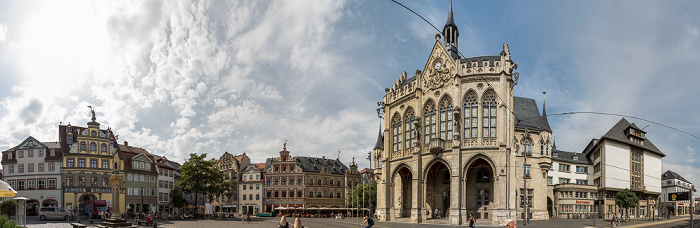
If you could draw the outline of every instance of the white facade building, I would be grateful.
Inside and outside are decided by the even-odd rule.
[[[172,211],[170,205],[170,192],[176,186],[174,174],[176,169],[173,167],[166,157],[162,156],[158,156],[154,155],[154,159],[156,160],[156,167],[158,170],[158,211],[171,213]]]
[[[593,185],[598,186],[600,199],[605,200],[604,210],[600,212],[608,218],[612,212],[628,213],[630,217],[647,217],[651,215],[651,206],[657,204],[661,191],[661,158],[666,156],[645,137],[645,132],[632,123],[623,118],[599,139],[593,139],[588,145],[584,151],[587,157],[592,163],[592,171]],[[624,189],[631,189],[639,198],[639,204],[627,212],[617,207],[614,200],[616,193]]]
[[[666,206],[667,212],[673,215],[688,215],[690,212],[690,208],[691,200],[680,200],[676,201],[672,199],[668,198],[669,193],[689,192],[692,188],[692,184],[684,178],[678,174],[668,169],[662,176],[662,193],[660,197],[660,201]],[[693,198],[694,192],[689,193],[689,197]]]
[[[594,200],[598,199],[598,188],[592,182],[592,166],[585,154],[561,151],[553,147],[552,156],[552,164],[548,179],[548,184],[552,189],[552,195],[553,199],[548,199],[548,204],[553,204],[548,207],[551,217],[565,218],[593,216],[598,213],[598,207],[594,206]]]
[[[241,173],[241,178],[239,184],[239,208],[241,208],[241,213],[254,215],[262,212],[263,192],[263,177],[262,168],[264,168],[264,162],[258,165],[254,164],[247,165]]]
[[[18,192],[18,196],[29,198],[27,202],[27,211],[28,215],[36,215],[39,207],[46,206],[58,206],[63,205],[63,200],[61,188],[61,162],[62,156],[60,145],[56,142],[41,142],[30,136],[17,146],[2,152],[3,156],[2,163],[4,180]]]

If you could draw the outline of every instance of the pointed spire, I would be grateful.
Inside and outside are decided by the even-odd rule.
[[[548,122],[546,111],[546,97],[543,101],[542,122],[542,126],[547,130],[551,131],[551,128]],[[546,91],[543,91],[543,95],[547,96],[546,95]]]
[[[377,141],[374,148],[375,150],[379,149],[383,149],[384,148],[383,135],[381,129],[381,123],[380,125],[379,132]]]
[[[454,25],[453,13],[452,4],[452,0],[450,0],[450,4],[448,16],[447,23],[445,24],[452,24]]]

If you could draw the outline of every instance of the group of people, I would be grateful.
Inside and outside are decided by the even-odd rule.
[[[297,217],[294,221],[294,223],[293,227],[290,227],[288,222],[286,216],[282,216],[278,225],[278,228],[303,228],[304,226],[302,225],[301,218]],[[360,224],[361,228],[363,226],[366,228],[371,228],[374,224],[374,220],[367,215],[366,216],[364,221]]]
[[[251,219],[250,218],[250,214],[246,213],[242,213],[241,215],[243,223],[244,222],[248,221],[246,222],[250,223]]]
[[[443,214],[441,210],[437,209],[435,209],[433,216],[436,218],[441,219],[443,216]],[[430,217],[430,213],[429,209],[426,209],[426,217]]]
[[[612,227],[616,227],[620,226],[620,222],[621,222],[622,215],[619,213],[616,214],[611,212],[612,215],[611,222]]]

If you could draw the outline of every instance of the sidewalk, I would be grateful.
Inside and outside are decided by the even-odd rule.
[[[522,220],[517,220],[516,225],[520,228],[526,227],[549,228],[574,228],[578,227],[583,228],[597,228],[612,227],[609,219],[596,219],[594,224],[594,219],[575,219],[554,218],[547,220],[532,220],[526,225],[524,225]],[[674,222],[691,218],[687,215],[685,216],[673,216],[669,219],[657,220],[652,222],[647,218],[632,218],[627,222],[622,222],[620,227],[647,227]],[[447,219],[433,220],[432,219],[420,224],[427,225],[440,225],[457,226],[455,225],[451,225]],[[494,224],[489,221],[483,220],[477,220],[476,227],[502,227],[501,224]],[[387,222],[382,223],[410,223],[410,218],[400,218]]]

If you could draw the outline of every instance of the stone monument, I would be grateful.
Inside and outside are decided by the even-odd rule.
[[[114,163],[112,173],[110,177],[110,182],[112,186],[112,209],[110,212],[110,217],[101,223],[101,227],[128,227],[133,225],[122,218],[121,219],[120,202],[119,196],[121,191],[121,184],[123,177],[120,171],[119,166],[119,158],[118,153],[115,148],[112,148],[112,153],[114,156]]]

